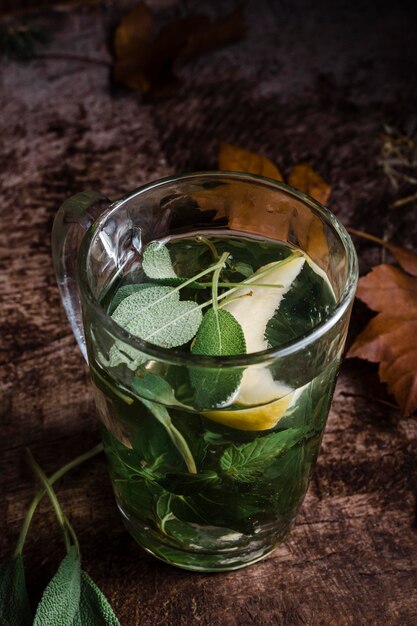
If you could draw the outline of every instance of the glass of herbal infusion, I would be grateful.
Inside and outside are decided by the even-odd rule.
[[[339,220],[312,198],[281,183],[248,174],[209,172],[168,178],[146,185],[113,203],[92,192],[77,194],[64,203],[55,220],[53,234],[54,263],[64,305],[82,352],[89,364],[106,456],[118,507],[130,533],[143,548],[164,561],[189,570],[206,571],[232,570],[254,563],[269,554],[288,535],[303,500],[318,453],[338,371],[357,280],[357,260],[351,240]]]

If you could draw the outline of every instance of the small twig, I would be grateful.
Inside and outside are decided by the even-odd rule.
[[[389,208],[394,208],[398,207],[403,206],[417,200],[417,192],[413,194],[400,199],[396,201],[389,205],[391,207]]]

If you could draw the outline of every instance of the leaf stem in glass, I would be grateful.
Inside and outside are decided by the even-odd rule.
[[[218,265],[213,274],[212,283],[212,295],[213,309],[215,313],[217,313],[218,307],[218,286],[220,274],[221,271],[225,262],[229,256],[229,252],[224,252],[221,256]]]

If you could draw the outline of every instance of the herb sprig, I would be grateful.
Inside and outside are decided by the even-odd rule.
[[[0,623],[9,626],[49,626],[56,623],[62,626],[83,626],[90,624],[105,626],[121,626],[107,600],[95,583],[81,567],[81,555],[79,543],[75,532],[64,513],[52,485],[67,472],[100,453],[104,449],[101,443],[89,451],[77,457],[59,469],[48,479],[29,451],[28,456],[29,465],[41,482],[42,488],[37,492],[28,509],[21,529],[14,554],[0,565]],[[28,531],[36,509],[45,494],[49,497],[61,528],[67,553],[54,576],[45,589],[34,616],[30,603],[26,587],[23,558],[23,551]]]

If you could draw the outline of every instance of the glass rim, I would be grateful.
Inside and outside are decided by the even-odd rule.
[[[353,300],[358,280],[358,260],[352,240],[342,223],[324,206],[307,194],[280,181],[254,174],[217,170],[186,173],[161,178],[141,186],[126,194],[111,204],[91,225],[82,239],[77,266],[77,279],[81,295],[112,335],[153,359],[163,361],[172,365],[191,365],[204,368],[233,367],[245,367],[258,364],[267,365],[304,349],[324,335],[341,319]],[[289,197],[295,197],[309,207],[319,213],[325,223],[335,231],[343,245],[348,262],[347,277],[343,290],[335,306],[324,320],[302,335],[279,346],[252,353],[227,356],[209,356],[197,355],[179,350],[160,347],[134,336],[117,324],[103,308],[91,290],[88,278],[88,270],[89,254],[92,243],[103,225],[113,213],[117,212],[127,201],[153,190],[179,182],[189,182],[202,178],[211,179],[224,178],[265,187],[285,193]]]

